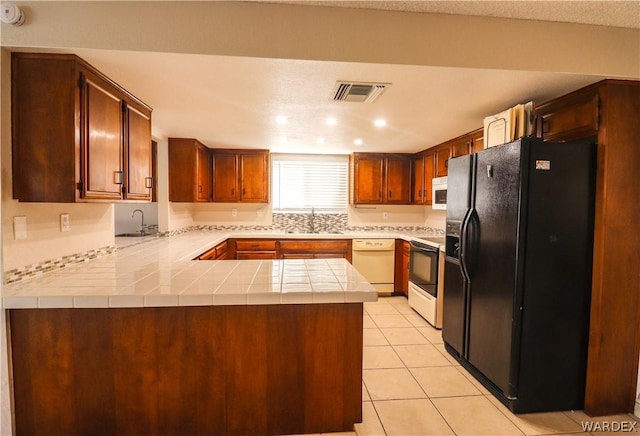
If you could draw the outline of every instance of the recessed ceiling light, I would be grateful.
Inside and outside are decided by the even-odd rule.
[[[358,146],[363,144],[363,140],[359,138],[358,138],[354,140],[354,144]]]
[[[386,120],[382,119],[377,119],[374,121],[374,125],[379,128],[387,126],[386,125]]]
[[[286,116],[282,115],[276,117],[276,122],[279,124],[286,124],[288,120],[288,118]]]
[[[337,119],[333,118],[327,118],[326,123],[329,125],[334,126],[332,125],[337,125],[338,122]]]
[[[324,144],[325,142],[324,138],[318,138],[316,141],[317,144]]]

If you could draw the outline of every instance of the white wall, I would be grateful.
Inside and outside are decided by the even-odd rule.
[[[195,225],[231,225],[254,226],[270,226],[272,223],[272,213],[271,204],[257,204],[213,203],[203,203],[201,204],[194,204],[193,211],[193,220]],[[236,216],[232,216],[235,209]]]

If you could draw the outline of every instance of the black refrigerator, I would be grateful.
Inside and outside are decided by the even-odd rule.
[[[483,150],[475,154],[450,159],[448,169],[443,327],[442,333],[446,349],[506,406],[516,413],[582,409],[584,400],[589,321],[593,236],[596,144],[551,143],[532,138],[524,139]]]

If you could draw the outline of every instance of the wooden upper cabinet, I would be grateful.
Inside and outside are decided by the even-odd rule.
[[[213,154],[213,201],[220,202],[234,202],[238,201],[238,156],[235,154],[221,154],[216,151]]]
[[[384,160],[381,156],[377,155],[358,154],[352,155],[353,163],[353,202],[356,204],[383,204],[383,182]]]
[[[269,154],[268,150],[241,150],[213,149],[213,202],[233,202],[264,203],[268,202]]]
[[[448,172],[448,161],[451,156],[451,148],[449,143],[445,143],[440,146],[438,146],[435,152],[435,177],[442,177],[447,176]]]
[[[206,202],[211,201],[211,165],[209,149],[203,144],[195,139],[181,138],[169,138],[168,144],[169,154],[169,200],[173,202]]]
[[[108,83],[92,72],[87,70],[82,70],[80,74],[81,90],[81,144],[86,153],[81,153],[83,160],[81,166],[82,194],[82,198],[118,200],[122,198],[124,181],[123,148],[123,130],[124,122],[123,115],[124,101],[121,95]]]
[[[150,201],[152,188],[144,188],[145,184],[150,186],[151,170],[151,109],[76,55],[12,53],[12,133],[13,185],[14,198],[27,202],[64,202],[138,200]]]
[[[597,89],[592,88],[585,92],[574,93],[561,100],[557,100],[537,107],[535,111],[537,122],[537,135],[547,141],[569,141],[597,136],[599,127],[599,114],[600,98]]]
[[[384,193],[385,197],[384,202],[388,204],[411,204],[411,160],[405,156],[399,157],[392,156],[385,158],[385,178],[386,184]]]
[[[153,154],[152,149],[151,126],[150,114],[144,108],[131,104],[126,105],[125,120],[125,128],[128,133],[125,137],[125,163],[127,178],[125,194],[126,199],[149,201],[154,187],[153,169],[152,158]]]
[[[425,167],[424,172],[424,195],[423,197],[425,205],[431,205],[433,192],[432,191],[432,179],[434,178],[435,164],[435,153],[431,152],[425,153],[424,164]]]
[[[451,157],[457,157],[471,154],[472,140],[470,136],[465,136],[451,143]]]
[[[480,128],[470,133],[471,139],[471,152],[476,153],[484,149],[484,129]]]
[[[411,159],[408,155],[364,153],[356,153],[351,157],[353,174],[352,199],[353,204],[411,204],[411,183],[412,177],[411,170],[412,164]]]
[[[425,177],[424,173],[425,167],[425,158],[424,154],[420,154],[414,158],[414,166],[413,197],[413,204],[424,204],[424,185]]]
[[[434,168],[435,154],[432,150],[431,151],[423,152],[414,159],[414,185],[413,204],[424,205],[432,205],[432,180],[434,176]]]
[[[247,152],[239,155],[240,165],[239,181],[240,185],[240,202],[255,202],[257,203],[268,202],[268,186],[269,174],[268,170],[269,162],[269,154],[265,151],[259,152]]]

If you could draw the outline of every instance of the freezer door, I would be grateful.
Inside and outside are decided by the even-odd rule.
[[[520,167],[521,151],[520,142],[490,148],[476,154],[474,214],[468,225],[468,232],[474,236],[468,239],[467,257],[472,265],[468,269],[470,280],[469,294],[468,361],[480,371],[508,396],[515,387],[511,385],[512,355],[512,337],[516,283],[516,264],[518,257],[518,224],[520,197]]]
[[[467,291],[468,284],[463,273],[459,258],[460,236],[463,223],[469,212],[471,197],[471,186],[473,154],[449,159],[448,172],[447,200],[446,247],[446,257],[444,275],[443,314],[443,340],[454,349],[461,356],[465,356],[465,332],[467,328],[466,317],[468,296]]]

